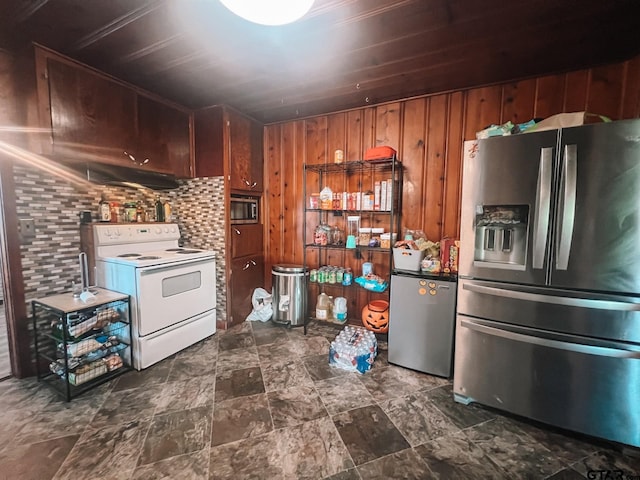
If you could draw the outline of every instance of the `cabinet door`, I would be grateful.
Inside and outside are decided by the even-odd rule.
[[[232,257],[235,258],[251,255],[263,255],[263,225],[259,224],[251,224],[249,225],[231,225],[231,242],[232,246],[231,251]]]
[[[179,177],[191,177],[191,169],[190,140],[189,125],[190,119],[189,114],[170,106],[138,94],[138,143],[134,155],[139,162],[149,157],[149,161],[144,167],[150,170],[174,174]]]
[[[132,90],[90,71],[49,57],[46,62],[49,91],[49,99],[53,154],[70,160],[93,161],[116,164],[129,164],[130,160],[123,154],[135,144],[135,117],[136,95]]]
[[[254,289],[264,286],[264,258],[261,254],[234,259],[231,263],[231,273],[229,295],[230,311],[229,326],[235,325],[243,322],[253,309],[251,300]]]
[[[263,185],[262,129],[256,122],[233,111],[229,110],[227,116],[229,158],[230,188],[239,190],[262,191]]]
[[[224,147],[223,108],[215,106],[199,110],[194,113],[194,135],[195,177],[207,177],[220,176],[224,175]]]

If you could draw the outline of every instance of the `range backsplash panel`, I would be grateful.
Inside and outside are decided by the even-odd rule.
[[[172,208],[172,221],[179,225],[181,236],[180,243],[187,247],[215,250],[216,254],[217,300],[217,317],[219,321],[226,322],[225,240],[224,177],[216,177],[180,180],[180,187],[174,190],[160,191],[114,186],[105,186],[73,181],[57,177],[33,168],[16,165],[14,169],[17,215],[19,219],[33,219],[35,236],[21,238],[21,255],[26,299],[28,303],[33,299],[70,291],[72,281],[80,282],[78,256],[80,249],[79,216],[80,211],[90,211],[93,218],[97,220],[98,204],[103,193],[109,201],[126,202],[142,202],[148,211],[152,211],[156,197],[169,202]]]

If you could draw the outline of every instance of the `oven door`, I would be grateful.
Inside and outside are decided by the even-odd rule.
[[[162,265],[140,268],[136,270],[137,280],[137,328],[139,336],[145,336],[215,308],[216,298],[215,275],[215,262],[212,258],[182,262],[178,264]]]

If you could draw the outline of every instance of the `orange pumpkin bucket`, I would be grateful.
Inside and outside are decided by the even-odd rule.
[[[366,305],[362,310],[362,322],[365,328],[376,333],[388,333],[388,324],[389,320],[388,315],[389,303],[384,300],[373,300]]]

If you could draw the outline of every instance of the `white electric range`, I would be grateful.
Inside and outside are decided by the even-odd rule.
[[[213,251],[179,247],[178,243],[180,236],[177,224],[94,224],[93,229],[94,252],[96,263],[96,280],[98,286],[130,295],[132,310],[131,315],[133,331],[133,364],[136,369],[141,370],[215,333],[216,329],[216,312],[215,256]]]

